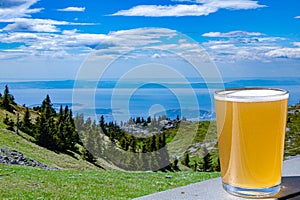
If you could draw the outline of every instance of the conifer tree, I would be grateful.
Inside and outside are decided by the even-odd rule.
[[[71,128],[72,134],[72,139],[73,147],[75,147],[75,143],[77,143],[81,144],[80,136],[79,135],[77,131],[76,130],[75,122],[73,116],[72,110],[70,108],[69,110],[69,124]]]
[[[62,105],[61,105],[59,110],[58,119],[58,123],[63,123],[64,121],[64,114]]]
[[[126,151],[128,151],[129,146],[127,141],[125,137],[123,137],[122,139],[121,137],[120,144],[121,148]]]
[[[56,142],[57,147],[59,151],[63,151],[66,150],[67,145],[65,129],[66,124],[65,121],[65,116],[62,105],[61,104],[58,115],[58,119],[55,126],[56,126],[56,132],[54,137]]]
[[[190,167],[189,162],[190,162],[189,153],[190,152],[186,151],[183,158],[182,163],[184,165],[188,167]]]
[[[156,149],[159,149],[163,147],[162,144],[163,144],[162,140],[162,136],[160,135],[158,135],[156,139]]]
[[[151,123],[151,118],[150,115],[147,119],[147,123]]]
[[[32,128],[32,124],[30,118],[30,114],[29,109],[27,106],[25,112],[22,122],[22,124],[23,126],[28,128]]]
[[[41,112],[44,112],[45,113],[45,117],[48,118],[49,118],[55,115],[56,114],[55,109],[51,106],[53,106],[51,102],[51,100],[48,94],[47,94],[45,99],[43,101],[41,107]]]
[[[27,106],[22,120],[20,124],[21,124],[20,127],[21,130],[26,133],[30,135],[32,135],[33,124],[30,119],[30,114],[29,109]]]
[[[91,128],[92,121],[90,117],[89,116],[85,122],[84,127],[85,125],[85,130],[90,130]]]
[[[71,109],[69,109],[69,115],[70,125],[75,128],[75,122],[73,117],[73,113]]]
[[[215,167],[215,171],[220,172],[220,158],[218,156],[217,162],[217,166]]]
[[[179,160],[176,158],[175,158],[172,164],[172,170],[175,171],[180,171],[179,166],[178,168],[178,164]]]
[[[136,124],[140,124],[141,123],[141,119],[142,118],[138,117],[136,119]]]
[[[142,124],[143,128],[144,127],[148,126],[148,124],[145,120]]]
[[[151,139],[151,144],[150,149],[151,147],[150,152],[153,152],[157,150],[157,146],[156,137],[154,134]]]
[[[104,117],[105,116],[101,115],[99,123],[101,130],[104,134],[108,134],[106,132],[105,126],[105,122]]]
[[[75,125],[74,121],[72,117],[72,113],[71,108],[70,110],[66,105],[64,111],[61,105],[59,112],[57,124],[56,125],[57,129],[56,136],[59,140],[58,139],[58,144],[60,151],[71,150],[76,150],[75,148],[75,144],[79,142],[79,136],[75,129]]]
[[[19,134],[20,122],[20,117],[19,113],[17,113],[17,117],[16,126],[16,131],[15,129],[16,134]]]
[[[92,121],[90,117],[88,117],[84,125],[85,129],[84,140],[84,144],[86,148],[87,148],[89,152],[94,152],[95,148],[94,134],[92,128]]]
[[[101,133],[101,131],[100,133],[98,128],[100,127],[97,127],[97,129],[95,137],[96,137],[95,140],[96,149],[94,150],[96,151],[95,154],[97,157],[102,157],[103,151],[103,139]]]
[[[135,154],[136,150],[136,142],[134,136],[132,136],[131,135],[129,144],[131,152],[134,152]]]
[[[128,122],[129,125],[133,124],[134,122],[133,118],[131,116]]]
[[[82,151],[82,156],[84,160],[89,161],[87,162],[95,163],[96,161],[95,156],[94,158],[93,153],[92,155],[88,149],[84,147]]]
[[[37,143],[42,146],[52,150],[61,150],[57,147],[61,144],[60,143],[61,138],[57,135],[57,133],[53,117],[54,117],[55,113],[55,111],[53,107],[52,106],[51,101],[49,96],[48,94],[44,100],[43,100],[41,108],[41,116],[37,118],[35,136]]]
[[[3,95],[1,98],[2,98],[1,108],[2,107],[6,110],[10,112],[13,112],[14,111],[12,105],[12,104],[16,104],[14,102],[14,98],[9,92],[8,86],[6,84]]]
[[[37,144],[39,144],[39,145],[50,149],[50,142],[51,144],[53,140],[50,134],[50,126],[49,128],[48,124],[44,115],[42,115],[36,119],[36,131],[35,136]]]
[[[77,113],[75,117],[75,118],[74,122],[76,126],[76,130],[77,130],[80,135],[81,133],[84,129],[84,116],[83,114],[79,114]]]
[[[211,171],[212,169],[212,160],[211,155],[208,151],[206,147],[204,147],[203,154],[204,155],[203,160],[204,162],[203,167],[204,171]]]

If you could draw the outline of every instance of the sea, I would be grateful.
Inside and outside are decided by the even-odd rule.
[[[83,114],[85,118],[89,117],[95,120],[99,120],[102,114],[106,121],[114,121],[118,123],[121,121],[128,121],[130,117],[142,117],[146,119],[148,116],[155,117],[165,115],[171,119],[180,118],[184,117],[190,120],[210,120],[215,119],[215,111],[213,99],[213,93],[217,90],[227,88],[256,87],[281,88],[289,91],[290,95],[289,100],[289,105],[293,105],[300,102],[300,77],[276,77],[274,78],[228,78],[223,80],[223,82],[206,81],[192,78],[187,82],[182,83],[171,80],[157,81],[129,80],[120,84],[117,79],[107,79],[99,81],[95,80],[0,80],[0,88],[4,89],[5,85],[8,85],[10,92],[14,97],[17,103],[31,108],[40,105],[46,95],[50,96],[54,108],[58,110],[60,106],[69,106],[72,110],[74,114]]]

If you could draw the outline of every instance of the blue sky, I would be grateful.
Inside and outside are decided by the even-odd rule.
[[[132,55],[135,60],[145,59],[142,54],[147,54],[147,62],[168,63],[176,65],[173,59],[162,54],[169,50],[183,51],[193,57],[193,45],[197,44],[203,48],[216,65],[222,76],[227,77],[296,77],[300,75],[300,2],[296,0],[279,1],[225,0],[135,0],[125,1],[103,0],[0,0],[0,79],[74,79],[82,66],[87,60],[91,60],[91,53],[98,49],[97,55],[108,60],[114,58],[114,55],[120,55],[138,48],[144,51],[139,55]],[[151,46],[164,51],[151,52],[144,50]],[[180,34],[184,34],[184,39],[171,41]],[[121,64],[123,65],[134,63],[128,59]],[[114,70],[117,75],[118,70]]]

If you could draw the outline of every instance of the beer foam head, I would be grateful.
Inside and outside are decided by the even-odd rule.
[[[214,97],[218,100],[228,101],[247,102],[271,101],[286,99],[289,97],[289,93],[287,91],[279,89],[263,88],[245,88],[243,89],[229,89],[220,91],[216,91]]]

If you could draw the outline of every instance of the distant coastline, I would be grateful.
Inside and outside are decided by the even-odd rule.
[[[112,78],[110,79],[107,78],[100,81],[96,80],[0,80],[0,87],[4,87],[7,83],[11,89],[33,89],[31,88],[40,89],[64,89],[83,88],[93,88],[96,84],[97,88],[114,88],[119,79]],[[225,86],[225,88],[244,87],[257,87],[286,86],[295,85],[300,86],[300,77],[277,77],[273,78],[249,78],[241,79],[225,78],[223,83],[216,82],[214,79],[209,79],[205,80],[198,78],[187,78],[190,85],[194,88],[207,88],[208,85],[211,88],[218,88],[221,86]],[[136,84],[136,82],[143,82],[147,88],[162,88],[156,84],[151,84],[151,81],[146,81],[142,79],[132,79],[134,80],[129,80],[124,84],[121,85],[122,88],[130,88]],[[160,82],[172,88],[186,88],[188,84],[179,82],[173,79],[164,79]]]
[[[180,102],[176,96],[170,89],[175,89],[184,92],[186,88],[192,88],[194,91],[199,103],[199,109],[190,108],[192,113],[197,112],[189,116],[183,116],[194,120],[198,113],[198,120],[207,120],[214,119],[214,106],[212,100],[212,92],[223,87],[227,88],[250,87],[269,87],[287,89],[290,93],[289,105],[298,104],[300,97],[300,77],[282,78],[248,78],[240,80],[235,80],[232,78],[225,79],[224,84],[215,82],[211,78],[209,83],[205,83],[203,79],[189,78],[189,84],[177,82],[174,80],[166,80],[162,81],[162,85],[158,84],[154,84],[141,80],[130,80],[120,85],[117,84],[117,79],[105,79],[100,82],[96,81],[86,80],[77,81],[73,80],[0,80],[0,88],[4,88],[7,84],[15,97],[16,102],[31,107],[37,106],[48,93],[51,98],[54,108],[58,109],[60,105],[67,105],[77,112],[81,112],[87,115],[99,115],[103,114],[107,120],[113,119],[113,112],[118,113],[123,108],[112,108],[111,105],[113,90],[117,87],[118,90],[125,93],[128,90],[136,87],[136,82],[140,81],[141,88],[136,88],[136,92],[132,96],[129,101],[129,113],[134,117],[140,116],[143,117],[148,117],[151,105],[159,104],[164,109],[156,113],[167,114],[171,118],[181,114]],[[74,101],[73,96],[73,90],[78,90],[82,91],[82,96],[83,100],[86,93],[94,93],[95,107],[79,102]],[[186,94],[182,93],[183,96],[186,95],[187,102],[190,94]]]

